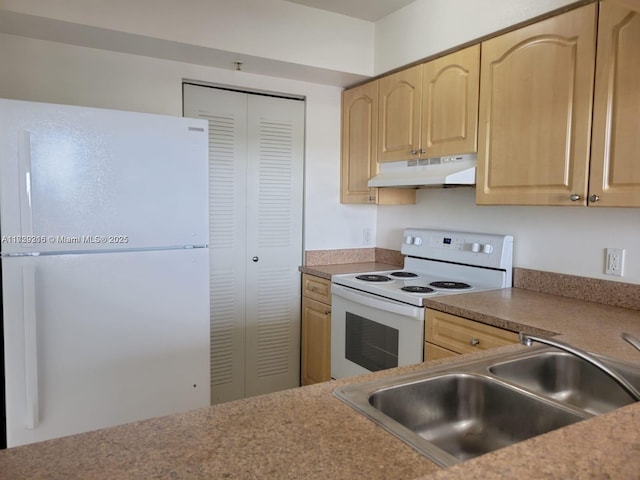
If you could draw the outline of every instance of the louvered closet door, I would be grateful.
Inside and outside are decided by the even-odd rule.
[[[248,202],[247,231],[247,251],[249,259],[247,266],[247,375],[246,392],[248,396],[299,386],[300,284],[299,266],[302,258],[303,141],[304,105],[302,101],[262,96],[250,95],[248,113],[248,153],[247,198]]]
[[[300,275],[297,268],[302,263],[302,233],[304,102],[294,100],[235,92],[200,86],[184,85],[184,116],[205,118],[209,121],[210,143],[210,273],[211,295],[211,403],[217,403],[299,386]]]
[[[247,94],[191,85],[184,85],[184,104],[185,116],[196,117],[207,119],[209,124],[209,208],[210,276],[211,400],[213,404],[245,397],[245,309],[246,223],[247,107]]]

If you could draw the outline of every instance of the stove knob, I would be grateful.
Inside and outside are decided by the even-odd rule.
[[[494,251],[494,247],[490,244],[485,244],[482,249],[483,253],[488,254],[492,253]]]
[[[415,238],[409,235],[407,236],[406,236],[404,240],[407,245],[409,245],[413,244]]]
[[[481,247],[480,243],[474,242],[471,246],[471,251],[475,253],[476,253],[480,252],[481,248]]]
[[[414,245],[418,246],[423,244],[423,239],[420,237],[415,237],[414,241]]]

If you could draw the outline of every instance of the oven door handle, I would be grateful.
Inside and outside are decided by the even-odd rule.
[[[332,284],[331,289],[332,294],[363,305],[396,314],[420,320],[424,318],[424,308],[413,306],[395,301],[391,299],[384,299],[378,296],[373,295],[336,284]]]

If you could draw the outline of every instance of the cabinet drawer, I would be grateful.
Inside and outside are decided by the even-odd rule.
[[[518,333],[509,331],[445,313],[427,309],[425,332],[425,340],[447,349],[460,353],[466,353],[518,343]]]
[[[329,280],[307,274],[303,274],[303,283],[302,294],[307,297],[329,305],[331,304],[331,283]]]

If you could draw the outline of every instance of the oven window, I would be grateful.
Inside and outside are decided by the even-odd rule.
[[[372,372],[397,367],[398,365],[398,352],[399,334],[398,330],[346,311],[346,339],[345,344],[346,358]]]

